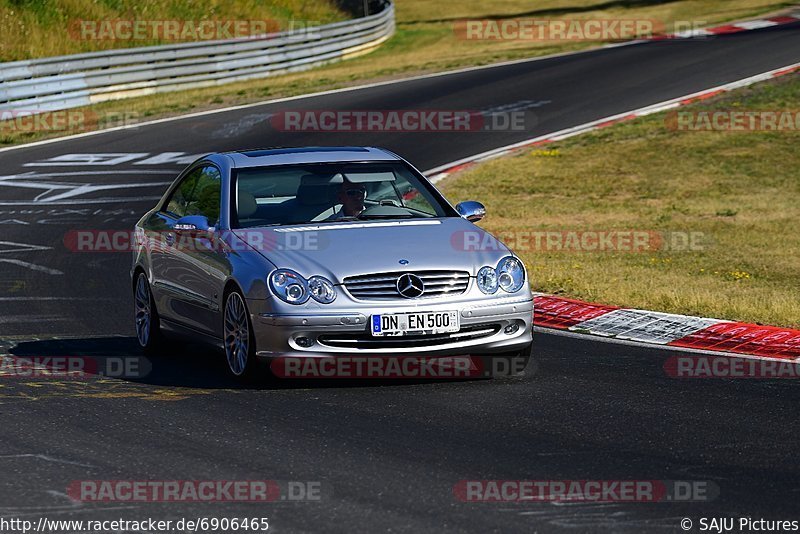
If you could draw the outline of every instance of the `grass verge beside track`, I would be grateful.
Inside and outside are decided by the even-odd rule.
[[[488,40],[464,40],[456,36],[453,24],[462,19],[490,19],[498,21],[513,19],[555,20],[596,19],[650,19],[663,22],[665,29],[671,31],[675,21],[690,21],[700,26],[713,26],[727,21],[742,20],[773,12],[797,4],[793,2],[766,0],[623,1],[595,3],[561,0],[541,0],[533,4],[528,0],[506,0],[488,3],[483,0],[467,0],[457,3],[436,3],[429,0],[396,0],[397,30],[393,38],[373,52],[361,57],[304,72],[195,90],[177,92],[103,103],[87,108],[78,108],[79,112],[91,109],[92,115],[115,118],[108,126],[117,126],[116,117],[128,117],[132,123],[188,113],[284,97],[427,73],[595,47],[603,43],[585,41]],[[0,125],[0,147],[78,132],[31,131],[5,128]],[[308,3],[284,0],[280,4],[295,5],[304,18],[311,18],[302,9]],[[232,18],[224,10],[219,9],[216,18]],[[11,0],[0,0],[0,16],[5,2]],[[96,19],[101,15],[87,16],[81,18]],[[11,23],[0,20],[4,27]]]
[[[142,35],[134,39],[110,39],[116,26],[103,26],[99,23],[113,24],[121,20],[147,22],[184,21],[188,23],[206,20],[231,21],[267,21],[272,31],[285,28],[291,20],[322,24],[348,19],[350,15],[336,8],[333,0],[271,0],[267,2],[256,0],[213,0],[197,1],[175,0],[107,0],[90,2],[86,0],[0,0],[0,62],[12,61],[114,49],[176,43],[171,40],[159,39],[151,35]],[[80,21],[88,21],[96,31],[85,34],[106,37],[95,39],[84,38],[78,29]],[[189,26],[187,35],[191,35],[193,26]]]
[[[480,224],[509,243],[527,263],[534,290],[607,304],[800,328],[800,269],[800,232],[796,231],[800,214],[800,133],[797,122],[786,130],[769,132],[694,131],[674,129],[674,116],[667,111],[484,163],[448,178],[439,186],[453,203],[471,198],[485,202],[489,216]],[[800,74],[728,93],[678,110],[682,112],[724,111],[788,111],[797,117],[800,98]],[[681,245],[683,236],[695,232],[695,245],[679,250],[659,250],[643,252],[595,251],[568,241],[565,232],[604,232],[609,230],[651,232],[658,236],[679,236],[674,243]],[[560,244],[571,250],[553,250]]]

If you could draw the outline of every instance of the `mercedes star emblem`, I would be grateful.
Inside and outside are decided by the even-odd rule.
[[[424,292],[424,285],[422,280],[416,275],[407,273],[400,276],[397,280],[396,287],[399,294],[406,298],[415,298],[421,296]]]

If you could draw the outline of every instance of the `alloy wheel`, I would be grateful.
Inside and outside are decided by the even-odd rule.
[[[224,315],[224,342],[227,362],[232,373],[237,376],[241,376],[245,371],[248,361],[250,335],[246,308],[240,294],[232,291],[227,300]]]
[[[135,323],[137,338],[140,346],[147,347],[150,340],[152,319],[152,300],[149,285],[146,277],[142,272],[137,279],[135,294]]]

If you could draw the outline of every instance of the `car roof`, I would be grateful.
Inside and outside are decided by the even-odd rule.
[[[229,152],[223,153],[232,160],[234,168],[244,168],[277,165],[313,163],[359,162],[366,161],[400,161],[398,156],[384,149],[373,147],[358,147],[332,146],[330,147],[305,147],[261,149]]]

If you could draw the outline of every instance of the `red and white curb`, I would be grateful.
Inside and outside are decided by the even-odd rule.
[[[709,36],[734,33],[751,30],[758,29],[796,22],[800,19],[800,13],[793,13],[786,15],[734,23],[711,28],[701,29],[695,29],[683,32],[678,32],[673,36],[684,38]],[[658,37],[662,39],[669,37]]]
[[[799,62],[739,80],[651,105],[610,116],[562,130],[539,136],[477,154],[427,170],[425,173],[432,183],[436,183],[450,175],[470,168],[479,163],[527,149],[565,139],[648,115],[680,107],[714,97],[720,94],[768,80],[780,77],[800,70]],[[745,22],[696,31],[708,32],[701,35],[712,35],[742,31],[796,22],[800,19],[800,13],[790,15]],[[622,45],[634,44],[641,41],[629,41]],[[681,35],[687,37],[692,35]]]
[[[730,321],[600,305],[550,295],[536,294],[534,306],[534,322],[535,326],[633,342],[665,346],[693,351],[722,353],[783,360],[800,361],[800,330]]]

